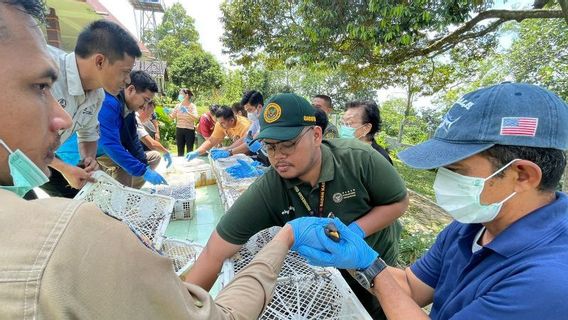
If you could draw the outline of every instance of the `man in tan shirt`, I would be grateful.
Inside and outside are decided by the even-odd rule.
[[[0,112],[5,115],[0,122],[0,319],[256,319],[270,299],[283,260],[291,245],[297,246],[313,242],[304,230],[311,224],[288,224],[227,287],[213,300],[207,292],[194,285],[183,283],[174,272],[171,260],[148,249],[130,230],[127,225],[103,213],[92,204],[63,198],[53,198],[29,201],[20,199],[26,192],[47,180],[48,167],[59,144],[59,131],[70,127],[73,121],[51,94],[50,87],[57,78],[57,66],[48,53],[45,41],[37,23],[31,16],[43,17],[44,6],[40,0],[0,0],[0,60],[11,62],[1,65],[0,80],[5,89],[3,98],[0,102]],[[23,127],[27,134],[20,134]],[[311,225],[320,227],[315,221]]]

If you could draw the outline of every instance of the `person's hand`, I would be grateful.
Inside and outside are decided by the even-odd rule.
[[[91,173],[86,171],[86,170],[79,167],[74,166],[66,165],[64,170],[60,172],[65,178],[71,187],[75,189],[80,189],[88,182],[96,182],[96,180],[91,177]]]
[[[259,176],[263,174],[262,170],[256,168],[242,159],[237,159],[238,164],[232,166],[224,170],[230,175],[234,178],[239,179],[243,178],[247,178]]]
[[[160,135],[157,133],[155,133],[155,140],[159,141],[160,139]]]
[[[199,152],[197,151],[193,151],[188,153],[187,153],[185,157],[187,161],[190,161],[198,157],[199,156]]]
[[[164,184],[167,185],[167,183],[165,179],[159,174],[148,166],[143,176],[144,179],[154,185]]]
[[[163,157],[166,162],[166,168],[168,168],[172,165],[172,161],[171,154],[168,152],[167,152],[163,154]]]
[[[249,136],[247,136],[244,141],[246,143],[248,150],[252,152],[252,153],[256,153],[261,149],[262,145],[259,140],[254,140]]]
[[[317,232],[323,230],[327,224],[333,221],[331,218],[309,217],[301,217],[287,222],[292,228],[294,236],[294,242],[291,248],[291,250],[297,251],[299,247],[306,246],[320,250],[325,250],[325,248],[321,245],[317,236]]]
[[[84,170],[89,173],[93,172],[99,169],[99,165],[95,158],[91,157],[85,157],[83,160]]]
[[[349,224],[348,228],[353,232],[358,235],[362,238],[365,238],[366,236],[366,235],[363,229],[354,221],[353,222]]]
[[[344,269],[365,269],[370,266],[379,254],[372,249],[359,235],[354,233],[337,218],[333,218],[333,222],[338,229],[339,237],[339,242],[335,242],[328,237],[323,229],[315,231],[321,245],[325,250],[304,245],[298,248],[298,253],[306,258],[310,264],[324,267],[329,266]]]
[[[230,152],[228,150],[218,149],[211,149],[210,153],[213,160],[221,159],[222,158],[226,158],[230,156]]]
[[[189,112],[187,108],[184,106],[183,105],[180,109],[180,112],[186,114],[184,113],[188,113]]]

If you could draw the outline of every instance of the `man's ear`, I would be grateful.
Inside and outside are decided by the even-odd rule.
[[[530,161],[526,160],[520,160],[511,164],[511,169],[516,175],[515,187],[514,191],[518,192],[529,191],[527,190],[537,189],[541,182],[542,178],[542,171],[540,167],[536,164]]]
[[[107,59],[106,58],[103,54],[98,53],[93,56],[94,63],[95,62],[96,69],[101,70],[103,66],[103,65]]]

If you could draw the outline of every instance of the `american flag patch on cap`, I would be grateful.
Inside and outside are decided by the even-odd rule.
[[[535,136],[538,125],[538,118],[518,117],[502,117],[500,135],[507,136]]]

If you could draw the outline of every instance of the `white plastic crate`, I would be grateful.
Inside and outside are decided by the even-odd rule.
[[[193,265],[202,251],[203,250],[203,246],[192,242],[180,240],[172,239],[168,239],[170,238],[164,240],[161,251],[165,255],[171,258],[175,271],[178,276],[184,275]]]
[[[307,261],[294,252],[290,252],[285,259],[279,275],[272,299],[262,314],[259,319],[362,319],[372,319],[349,287],[337,269],[331,268],[322,268],[309,265]],[[272,227],[256,234],[243,246],[239,252],[224,264],[221,276],[221,284],[224,288],[234,277],[238,272],[248,265],[253,258],[274,236],[280,229],[280,227]]]
[[[171,197],[175,199],[174,209],[171,217],[173,220],[184,219],[191,219],[195,213],[196,207],[195,201],[196,199],[196,193],[194,185],[159,185],[154,187],[149,192]]]
[[[195,184],[196,188],[209,185],[213,185],[217,182],[211,166],[208,159],[199,157],[199,158],[188,161],[183,157],[173,157],[173,169],[175,172],[192,173],[195,180]]]
[[[160,249],[162,245],[166,228],[169,223],[175,200],[171,197],[148,193],[143,191],[123,186],[111,177],[101,171],[95,171],[92,176],[98,181],[94,183],[87,183],[74,198],[77,199],[95,203],[102,211],[125,222],[141,236],[151,242],[156,249]]]

